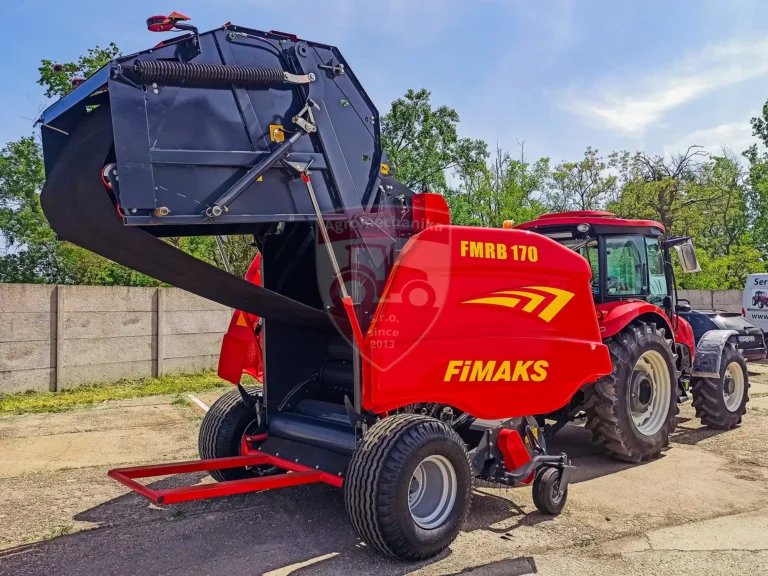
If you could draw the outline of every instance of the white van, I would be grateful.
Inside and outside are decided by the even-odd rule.
[[[761,273],[757,274],[752,274],[748,276],[743,294],[742,307],[742,312],[746,319],[756,326],[760,328],[764,333],[768,333],[768,273]]]

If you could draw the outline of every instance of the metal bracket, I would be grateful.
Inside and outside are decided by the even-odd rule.
[[[287,72],[284,72],[284,80],[286,83],[297,84],[306,84],[311,82],[316,79],[315,74],[311,73],[303,75],[298,75]]]
[[[345,68],[343,64],[334,64],[334,60],[331,60],[328,65],[318,65],[318,68],[328,71],[331,74],[335,76],[341,76],[345,74]]]
[[[317,131],[317,129],[312,111],[312,109],[320,109],[318,105],[311,99],[308,99],[306,104],[299,113],[292,117],[292,122],[308,133],[313,133]],[[306,113],[307,119],[303,118]]]

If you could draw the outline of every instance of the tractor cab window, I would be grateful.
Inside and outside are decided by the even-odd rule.
[[[605,238],[606,261],[607,266],[606,275],[606,291],[608,296],[622,296],[643,295],[647,293],[646,280],[646,271],[647,263],[644,236],[628,235],[626,236],[609,236]]]
[[[648,302],[658,306],[662,306],[664,299],[668,294],[668,289],[665,268],[664,254],[660,242],[659,238],[646,237],[645,240],[647,251],[649,282],[649,291]]]

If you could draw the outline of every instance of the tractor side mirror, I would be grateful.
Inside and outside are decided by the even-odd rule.
[[[674,248],[678,254],[682,270],[685,273],[699,272],[701,269],[696,256],[691,237],[685,237],[683,238],[674,238],[667,240],[667,245]]]
[[[681,298],[677,300],[677,304],[675,307],[675,311],[679,313],[682,312],[690,312],[692,309],[690,302],[686,299]]]

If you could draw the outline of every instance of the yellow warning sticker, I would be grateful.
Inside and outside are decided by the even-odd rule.
[[[248,325],[246,320],[244,316],[244,313],[240,312],[238,319],[236,323],[237,326],[242,326],[247,327]]]
[[[389,175],[389,171],[390,169],[388,164],[383,163],[381,164],[380,173],[383,175]]]
[[[284,129],[282,125],[270,125],[269,129],[271,141],[276,142],[284,142]]]

